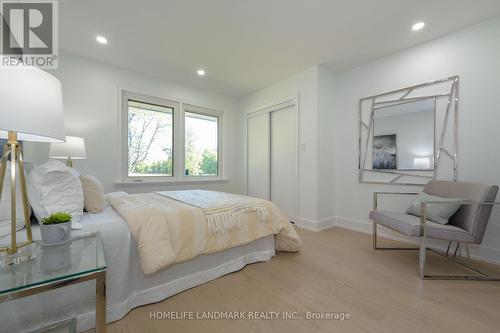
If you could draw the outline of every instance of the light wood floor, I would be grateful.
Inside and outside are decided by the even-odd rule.
[[[107,326],[107,333],[122,332],[351,332],[466,332],[471,333],[500,332],[500,282],[438,281],[422,281],[417,276],[417,251],[374,251],[371,246],[371,236],[339,228],[334,228],[318,233],[299,230],[304,243],[303,251],[297,254],[280,253],[270,262],[249,265],[242,270],[186,291],[161,302],[136,308],[121,320]],[[353,318],[345,321],[318,320],[151,320],[148,313],[157,311],[298,311],[349,312]],[[444,259],[430,254],[429,259],[429,269],[439,269],[436,273],[459,272]]]

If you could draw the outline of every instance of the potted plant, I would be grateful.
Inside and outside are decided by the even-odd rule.
[[[42,241],[44,245],[53,245],[64,244],[70,240],[71,232],[71,221],[72,217],[70,214],[63,212],[57,212],[47,217],[42,219],[42,222],[40,226]]]

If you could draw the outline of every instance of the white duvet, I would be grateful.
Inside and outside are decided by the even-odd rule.
[[[187,202],[179,201],[183,197],[189,197],[192,191],[180,191],[183,195],[176,196],[177,200],[155,193],[128,194],[124,192],[116,192],[108,194],[107,198],[111,205],[126,221],[130,231],[137,243],[141,266],[145,274],[154,274],[176,263],[187,261],[200,255],[213,253],[248,243],[270,235],[275,235],[276,250],[280,251],[297,252],[301,246],[301,240],[286,216],[271,202],[265,200],[224,193],[209,191],[203,191],[203,195],[208,197],[202,202],[209,203],[205,209],[200,208],[201,200],[197,200],[198,205],[194,205],[192,200]],[[227,207],[227,203],[239,202],[234,211],[244,208],[239,226],[225,229],[220,232],[213,232],[207,220],[206,209],[216,213],[218,207]],[[258,212],[262,207],[266,208],[268,217],[264,219],[260,218]]]

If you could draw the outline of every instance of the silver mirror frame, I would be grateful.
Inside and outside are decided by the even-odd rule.
[[[359,183],[389,184],[400,185],[425,185],[428,181],[436,179],[438,172],[446,173],[448,179],[457,180],[458,164],[458,115],[459,93],[459,76],[453,76],[400,89],[377,95],[366,97],[359,100],[359,112],[358,116],[359,128],[359,153],[358,157]],[[419,173],[400,170],[374,170],[366,167],[370,141],[370,136],[373,132],[374,122],[374,113],[377,108],[414,102],[431,98],[435,99],[435,127],[437,121],[436,114],[438,113],[437,106],[437,100],[445,99],[446,105],[443,110],[443,121],[439,135],[435,132],[434,155],[434,168],[430,171],[423,171]],[[393,175],[389,180],[384,181],[366,180],[366,173]],[[423,91],[444,85],[447,89],[440,93],[418,95],[418,91]],[[450,170],[441,170],[442,158],[451,158],[452,165]],[[451,126],[452,142],[445,146],[445,137]],[[363,116],[369,113],[369,123],[365,121]],[[399,98],[386,99],[398,94]],[[368,103],[368,110],[362,106]],[[452,126],[447,124],[452,121]],[[365,134],[367,137],[363,140]]]

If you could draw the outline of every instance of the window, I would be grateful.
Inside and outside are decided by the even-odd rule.
[[[222,112],[191,105],[183,104],[174,101],[150,97],[123,91],[122,98],[123,111],[122,115],[123,161],[123,180],[145,181],[150,180],[167,180],[178,181],[200,179],[218,179],[222,174],[222,128],[224,113]]]
[[[173,176],[173,129],[174,107],[142,100],[127,98],[127,176],[135,178],[140,177],[151,177],[158,176],[169,177]]]
[[[189,112],[185,112],[185,176],[216,176],[219,174],[218,151],[219,131],[218,127],[219,119],[218,117]]]

